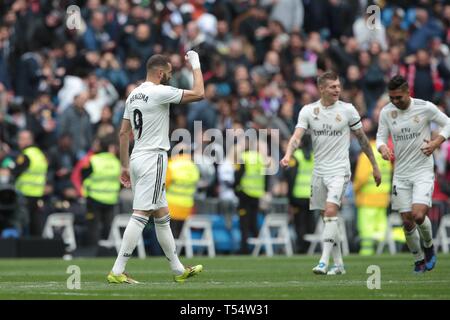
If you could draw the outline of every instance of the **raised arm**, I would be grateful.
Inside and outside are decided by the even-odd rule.
[[[362,150],[367,156],[369,160],[372,165],[373,171],[373,176],[377,186],[379,186],[381,182],[381,174],[376,161],[369,141],[362,128],[360,128],[353,131],[358,140]]]
[[[305,129],[301,127],[297,127],[294,132],[288,144],[288,145],[285,156],[283,158],[280,162],[281,166],[283,167],[287,167],[289,163],[290,159],[292,155],[299,146],[300,146],[301,140],[305,132]]]
[[[197,52],[191,50],[187,52],[185,58],[192,66],[193,74],[194,81],[192,90],[183,90],[183,96],[180,103],[188,103],[198,101],[203,99],[205,91],[204,88],[204,83],[200,65],[199,57]]]

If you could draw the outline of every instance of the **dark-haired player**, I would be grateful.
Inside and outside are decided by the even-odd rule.
[[[387,146],[388,138],[391,134],[394,146],[395,164],[392,188],[392,209],[399,212],[402,216],[405,235],[407,244],[415,259],[414,272],[421,273],[433,269],[436,263],[436,254],[433,246],[431,222],[427,216],[428,211],[432,204],[432,197],[434,182],[434,162],[432,154],[450,135],[450,119],[433,104],[427,101],[411,98],[407,81],[402,76],[394,76],[388,84],[389,97],[391,102],[382,109],[380,116],[377,138],[377,148],[385,160],[389,160],[394,156]],[[436,137],[431,139],[430,122],[436,123],[443,128]],[[422,250],[421,239],[424,245]]]

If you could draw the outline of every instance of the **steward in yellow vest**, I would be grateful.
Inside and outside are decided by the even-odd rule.
[[[249,252],[247,241],[250,235],[255,237],[258,235],[257,216],[259,208],[259,200],[265,195],[267,188],[267,179],[265,162],[263,157],[259,152],[251,150],[246,150],[241,155],[242,164],[237,164],[235,167],[235,186],[236,194],[239,199],[239,205],[238,207],[240,219],[241,239],[241,248],[240,253],[244,254],[248,254]]]
[[[191,158],[190,154],[183,154],[172,157],[168,162],[168,166],[166,178],[166,194],[171,220],[171,227],[175,238],[178,238],[185,220],[191,215],[194,207],[194,198],[197,188],[197,184],[200,178],[200,173],[198,168]]]
[[[21,152],[14,161],[12,173],[15,178],[15,184],[17,191],[21,193],[26,200],[28,213],[30,220],[29,226],[25,227],[25,234],[40,237],[42,234],[45,218],[43,210],[43,197],[45,193],[45,188],[47,179],[48,161],[45,155],[38,147],[34,145],[34,139],[32,131],[24,130],[18,133],[18,144]]]
[[[387,209],[390,202],[390,198],[392,171],[392,164],[388,161],[383,160],[381,155],[376,149],[375,140],[371,140],[372,149],[382,175],[382,181],[378,188],[372,178],[372,167],[369,160],[365,154],[361,153],[357,161],[353,186],[355,194],[355,202],[357,209],[357,226],[360,239],[360,255],[371,255],[375,253],[375,241],[381,241],[384,239],[387,226]]]
[[[119,199],[120,185],[119,176],[120,178],[120,162],[115,154],[116,148],[116,144],[113,138],[108,136],[100,139],[100,150],[91,157],[89,161],[82,170],[83,184],[83,194],[87,200],[87,210],[86,217],[88,228],[88,245],[96,245],[100,239],[107,239],[113,218],[113,210]]]
[[[295,249],[297,253],[306,253],[310,243],[303,239],[304,235],[310,233],[314,233],[315,223],[315,218],[309,209],[309,202],[311,191],[311,181],[314,165],[314,156],[312,152],[312,144],[310,135],[304,135],[302,139],[302,148],[295,151],[288,166],[284,172],[284,177],[288,184],[289,208],[291,216],[292,214],[297,237]]]

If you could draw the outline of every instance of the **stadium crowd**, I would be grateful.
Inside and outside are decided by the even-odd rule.
[[[86,211],[83,188],[89,156],[105,146],[104,151],[117,154],[117,134],[128,94],[145,79],[145,63],[151,55],[158,53],[169,54],[173,69],[170,85],[183,89],[191,88],[192,77],[184,62],[184,52],[193,49],[199,53],[205,82],[205,99],[194,104],[171,106],[171,132],[182,127],[194,134],[194,121],[201,121],[203,130],[218,128],[225,134],[225,129],[279,129],[280,141],[277,152],[283,154],[296,124],[299,111],[305,105],[318,99],[316,77],[325,70],[334,69],[342,79],[341,99],[354,104],[363,119],[364,127],[369,137],[376,132],[380,109],[389,101],[386,84],[393,75],[402,74],[409,82],[413,97],[431,101],[450,116],[450,2],[426,0],[407,1],[309,0],[167,0],[87,0],[83,1],[5,0],[0,7],[0,173],[2,205],[0,209],[0,229],[16,229],[20,235],[40,235],[45,217],[52,212],[69,211],[76,213],[80,246],[89,242],[85,229],[90,218]],[[42,194],[30,196],[37,201],[31,207],[15,181],[23,172],[23,148],[34,145],[47,156],[48,166]],[[236,199],[233,177],[226,169],[207,161],[197,163],[200,176],[195,199],[218,198],[233,203]],[[447,207],[450,194],[450,144],[447,140],[436,154],[436,184],[433,198],[445,209],[431,212],[430,218],[436,227]],[[268,176],[267,188],[269,199],[290,197],[291,191],[286,173],[280,169],[277,174]],[[357,206],[354,193],[350,184],[343,210],[350,221],[356,221]],[[67,7],[78,5],[81,19],[76,28],[69,28],[66,22]],[[361,149],[353,138],[350,149],[352,173],[356,170]],[[18,187],[12,212],[7,205],[9,184]],[[373,3],[381,8],[380,21],[373,22],[373,13],[365,11]],[[126,191],[117,200],[116,212],[126,212]],[[192,141],[194,150],[202,148],[202,141]],[[296,251],[305,252],[306,248],[300,243]],[[40,211],[41,219],[32,219]],[[354,222],[354,239],[358,236]],[[104,223],[110,223],[110,216],[105,218]]]

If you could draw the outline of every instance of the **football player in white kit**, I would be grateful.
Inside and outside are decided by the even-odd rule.
[[[415,259],[414,272],[419,273],[432,270],[436,263],[436,254],[433,246],[431,222],[427,216],[428,211],[432,204],[432,198],[434,183],[434,162],[432,154],[450,135],[450,119],[433,104],[425,100],[411,98],[407,81],[402,76],[395,76],[390,80],[388,87],[390,102],[381,110],[377,135],[377,148],[385,160],[390,161],[395,156],[395,163],[392,187],[392,209],[399,212],[402,217],[405,236],[407,244]],[[431,140],[430,122],[434,122],[443,128],[435,138]],[[389,134],[392,138],[394,149],[394,154],[387,146]]]
[[[301,109],[295,131],[289,142],[285,156],[280,162],[281,166],[286,167],[294,151],[300,144],[301,139],[306,130],[310,130],[311,134],[315,159],[313,175],[311,182],[310,210],[320,210],[324,221],[322,255],[318,265],[312,269],[315,274],[339,275],[345,273],[340,245],[338,221],[338,212],[341,205],[341,200],[351,175],[349,156],[350,136],[350,129],[358,139],[364,153],[368,156],[373,168],[373,176],[377,186],[381,183],[381,174],[377,164],[368,139],[363,131],[360,116],[353,105],[339,100],[341,88],[339,78],[334,72],[328,71],[319,76],[317,81],[321,99]],[[329,268],[328,262],[332,253],[334,266]]]
[[[169,133],[169,107],[171,103],[177,104],[198,101],[204,98],[204,85],[198,53],[192,51],[188,51],[185,57],[192,66],[194,81],[192,90],[183,90],[166,85],[171,78],[172,67],[168,58],[162,55],[154,55],[147,61],[147,76],[146,81],[132,91],[126,101],[126,105],[120,132],[120,159],[122,168],[120,178],[122,185],[133,190],[133,213],[125,230],[119,253],[112,270],[107,277],[108,283],[139,283],[124,272],[126,264],[133,252],[150,217],[153,215],[157,239],[169,262],[176,282],[183,282],[188,278],[202,271],[203,266],[185,267],[178,258],[174,240],[170,226],[170,218],[165,193],[165,184],[167,164],[167,152],[170,148]],[[134,138],[134,146],[131,156],[129,156],[129,136],[132,131]]]

